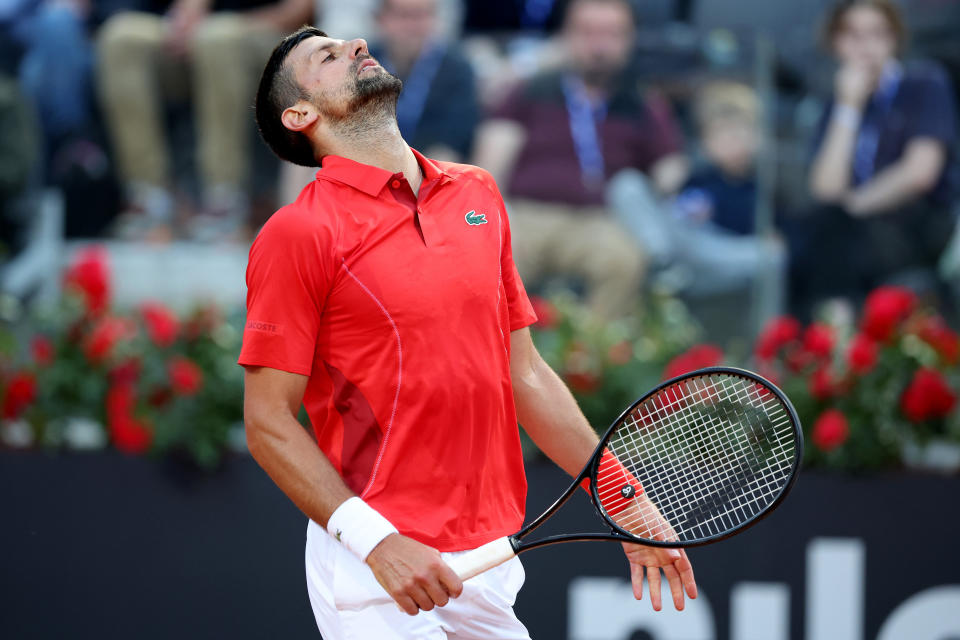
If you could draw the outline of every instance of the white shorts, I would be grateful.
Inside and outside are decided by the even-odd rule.
[[[325,640],[507,640],[530,640],[527,630],[517,618],[512,607],[526,575],[517,557],[465,582],[461,597],[450,599],[447,605],[411,616],[402,611],[378,583],[369,567],[332,539],[328,532],[313,521],[309,521],[305,554],[306,576],[309,597],[320,632]],[[455,557],[463,552],[441,554],[446,558]]]

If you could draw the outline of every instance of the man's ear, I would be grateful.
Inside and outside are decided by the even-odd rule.
[[[292,131],[301,132],[312,126],[318,120],[319,115],[314,105],[306,101],[301,100],[294,105],[285,109],[281,115],[281,120],[284,127]]]

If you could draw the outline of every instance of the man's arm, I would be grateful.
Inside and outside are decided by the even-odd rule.
[[[849,193],[844,202],[846,210],[855,217],[868,216],[891,210],[924,195],[936,186],[946,161],[946,149],[941,141],[933,138],[916,138],[908,142],[902,157],[898,161],[884,169],[863,185]]]
[[[511,333],[511,373],[515,403],[520,424],[541,450],[570,475],[574,476],[579,473],[598,443],[598,437],[590,426],[567,387],[552,369],[543,360],[534,346],[528,329],[524,328]],[[697,591],[692,568],[684,550],[663,549],[625,543],[624,548],[631,565],[631,575],[635,597],[641,599],[644,567],[646,567],[651,599],[654,609],[661,610],[660,584],[660,567],[668,578],[676,610],[684,608],[684,587],[690,598],[695,598]]]
[[[332,514],[344,502],[355,495],[346,485],[337,471],[296,419],[308,379],[304,376],[264,367],[247,367],[245,375],[244,415],[248,445],[252,455],[284,493],[312,520],[325,527]],[[457,597],[462,591],[462,583],[436,550],[399,534],[392,534],[383,539],[367,556],[366,561],[382,586],[407,614],[415,615],[420,609],[428,611],[435,605],[444,606],[450,597]]]
[[[526,131],[520,123],[504,118],[496,118],[483,122],[480,126],[476,135],[473,164],[486,169],[493,177],[496,183],[506,185],[513,171],[522,148],[526,141]]]

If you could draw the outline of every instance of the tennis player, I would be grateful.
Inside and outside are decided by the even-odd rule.
[[[549,457],[571,475],[579,472],[598,440],[566,387],[535,350],[527,327],[536,319],[512,260],[510,230],[502,198],[490,175],[477,167],[429,160],[408,146],[400,136],[394,111],[402,83],[370,57],[365,40],[337,40],[306,26],[279,43],[265,67],[256,99],[256,118],[264,139],[279,157],[297,164],[322,167],[293,203],[280,209],[263,227],[251,248],[247,273],[248,313],[240,362],[245,368],[245,417],[249,447],[256,460],[308,518],[306,569],[309,596],[321,634],[327,639],[525,639],[530,636],[511,609],[525,574],[516,558],[463,583],[444,561],[521,528],[526,487],[517,422]],[[653,609],[661,609],[661,570],[668,579],[676,609],[697,594],[692,567],[683,551],[625,545],[636,598],[641,598],[645,570]],[[296,420],[302,403],[310,419],[316,443]]]

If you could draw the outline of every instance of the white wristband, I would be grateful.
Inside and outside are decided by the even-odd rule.
[[[858,129],[862,116],[861,112],[854,107],[847,104],[838,104],[833,107],[831,118],[846,128],[854,130]]]
[[[340,505],[329,518],[326,531],[363,562],[376,545],[385,538],[393,533],[398,533],[397,529],[384,517],[358,497],[351,497]]]

